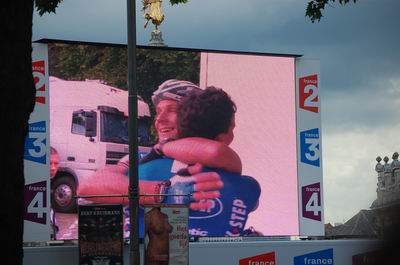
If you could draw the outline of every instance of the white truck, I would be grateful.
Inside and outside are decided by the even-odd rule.
[[[74,212],[76,208],[76,201],[74,197],[80,181],[94,173],[99,168],[105,165],[117,163],[119,159],[128,154],[128,92],[108,85],[99,80],[73,81],[67,81],[51,76],[49,80],[50,106],[50,144],[58,153],[60,157],[59,169],[52,182],[52,207],[59,212]],[[149,106],[139,97],[138,102],[138,127],[139,153],[146,150],[146,146],[150,145],[149,129],[151,120]]]

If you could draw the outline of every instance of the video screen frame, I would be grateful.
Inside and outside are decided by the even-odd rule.
[[[191,52],[195,53],[200,52],[211,54],[215,54],[222,53],[236,55],[263,56],[272,56],[282,58],[293,58],[295,68],[293,72],[293,87],[296,91],[295,96],[296,143],[297,159],[297,192],[296,196],[298,199],[298,235],[317,235],[323,233],[323,215],[322,174],[320,136],[320,103],[317,96],[318,90],[319,65],[318,61],[310,60],[304,60],[298,56],[294,55],[269,54],[257,53],[250,53],[223,51],[195,50],[191,49],[161,48],[161,50]],[[42,42],[51,43],[59,43],[93,45],[92,43],[82,43],[48,40]],[[139,49],[142,48],[150,50],[156,50],[160,48],[138,46]],[[317,153],[313,151],[318,151],[319,159],[317,165],[314,160]],[[123,48],[127,46],[121,45],[110,45],[108,46]],[[94,44],[94,46],[102,46],[105,44]],[[203,81],[199,79],[199,84]],[[310,151],[308,147],[312,147]],[[306,160],[311,157],[312,159]]]

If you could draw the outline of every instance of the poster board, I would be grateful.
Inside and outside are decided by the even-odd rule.
[[[189,248],[188,227],[188,207],[184,205],[168,204],[157,204],[153,205],[147,205],[145,208],[145,232],[144,245],[145,249],[144,256],[145,265],[155,264],[158,262],[157,264],[182,265],[189,265],[189,257],[188,252]]]
[[[115,265],[123,265],[123,234],[122,205],[85,205],[79,207],[78,211],[79,221],[79,265],[96,265],[100,264]]]

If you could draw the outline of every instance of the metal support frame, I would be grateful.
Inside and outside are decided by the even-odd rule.
[[[139,192],[138,169],[138,148],[137,125],[138,125],[137,118],[138,114],[137,103],[136,66],[136,0],[127,0],[127,24],[128,46],[128,89],[129,97],[128,101],[129,113],[129,161],[130,159],[129,168],[129,198],[130,220],[130,248],[129,263],[135,265],[140,265],[139,238]]]

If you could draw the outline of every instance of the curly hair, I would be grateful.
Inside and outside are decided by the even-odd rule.
[[[211,139],[215,139],[219,134],[228,132],[230,126],[236,110],[236,106],[235,104],[227,93],[221,89],[214,87],[208,87],[204,90],[198,91],[193,91],[186,96],[179,105],[178,110],[178,134],[180,138],[191,137],[201,137]]]

